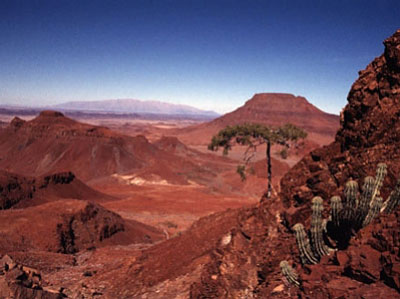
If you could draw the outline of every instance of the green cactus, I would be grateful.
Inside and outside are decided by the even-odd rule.
[[[323,201],[321,197],[314,197],[312,200],[312,211],[311,230],[310,228],[311,233],[311,237],[312,247],[314,254],[318,259],[325,255],[329,254],[329,249],[324,243],[323,236],[322,217],[323,205]]]
[[[391,193],[388,199],[384,203],[382,208],[385,214],[389,214],[393,212],[396,209],[400,202],[400,179],[399,179],[396,184],[395,188]]]
[[[353,227],[354,220],[356,213],[354,209],[349,206],[344,206],[346,207],[343,207],[339,214],[339,226],[342,227],[352,229]]]
[[[286,279],[289,284],[296,286],[300,286],[300,283],[298,275],[296,272],[289,264],[286,260],[282,261],[281,260],[280,265],[281,271],[283,275]]]
[[[301,223],[297,223],[297,224],[293,226],[293,230],[294,230],[298,247],[300,253],[300,257],[303,264],[317,264],[318,260],[314,255],[311,249],[311,246],[305,230],[303,225]]]
[[[370,206],[372,207],[377,196],[378,197],[379,196],[380,188],[382,187],[384,179],[387,173],[387,165],[384,163],[379,163],[377,167],[377,168],[374,187],[372,197]]]
[[[379,215],[381,208],[383,204],[383,199],[380,197],[376,197],[374,202],[373,202],[371,207],[363,223],[363,227],[367,226],[369,224]]]
[[[336,227],[340,227],[339,214],[343,207],[342,205],[341,198],[338,196],[333,196],[330,201],[331,213],[331,220],[333,224]]]
[[[353,180],[349,180],[346,184],[344,192],[346,200],[345,205],[352,208],[352,209],[356,209],[358,205],[358,184],[357,182]]]
[[[362,193],[361,198],[359,202],[358,211],[355,221],[356,225],[355,225],[358,230],[362,227],[365,217],[367,216],[370,209],[370,202],[371,202],[374,190],[375,183],[375,179],[371,176],[367,176],[364,180],[364,183],[362,189]]]

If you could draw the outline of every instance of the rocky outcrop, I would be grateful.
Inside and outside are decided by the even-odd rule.
[[[28,179],[18,175],[9,173],[5,171],[0,171],[0,210],[7,209],[13,206],[22,200],[26,199],[30,199],[33,197],[35,190],[35,179]]]
[[[81,200],[60,200],[25,209],[9,210],[3,211],[0,215],[0,221],[2,224],[0,231],[0,252],[39,250],[64,253],[73,253],[84,249],[88,249],[96,247],[103,241],[116,233],[124,230],[124,221],[120,216],[96,204]]]
[[[72,213],[66,213],[62,215],[62,221],[59,221],[56,226],[56,230],[59,240],[59,245],[56,252],[67,253],[73,253],[83,249],[88,249],[92,248],[105,239],[109,238],[116,233],[124,230],[124,221],[120,216],[97,205],[96,204],[83,202],[84,206],[80,205],[80,209]]]
[[[45,188],[51,184],[57,185],[58,184],[69,184],[75,179],[75,175],[71,172],[65,172],[61,173],[58,173],[44,176],[38,184],[38,185],[40,189]]]
[[[109,200],[114,198],[97,191],[91,188],[76,178],[72,172],[62,172],[50,174],[38,178],[25,177],[5,171],[0,171],[0,210],[15,208],[25,208],[30,206],[34,206],[63,198],[83,199],[96,201]]]
[[[383,162],[387,164],[389,173],[382,193],[385,198],[388,194],[388,187],[394,187],[397,176],[400,172],[400,154],[398,150],[400,143],[400,75],[398,71],[400,52],[400,31],[398,31],[384,42],[385,48],[384,54],[377,58],[362,71],[359,78],[353,85],[348,96],[348,104],[341,114],[341,127],[336,136],[335,142],[329,145],[311,152],[306,156],[285,175],[281,182],[282,191],[281,195],[287,209],[286,218],[290,226],[304,220],[310,216],[309,201],[314,196],[320,196],[327,199],[334,195],[340,194],[345,183],[350,178],[355,179],[362,186],[360,179],[373,174],[377,164]]]
[[[3,255],[0,260],[0,298],[13,298],[17,299],[30,298],[34,299],[38,298],[45,299],[55,299],[67,297],[60,288],[53,288],[45,285],[42,279],[40,272],[36,269],[25,266],[16,262],[8,255]]]
[[[337,134],[336,141],[341,144],[342,151],[350,150],[356,148],[372,148],[379,144],[394,144],[400,142],[400,127],[398,120],[400,113],[400,74],[399,70],[400,62],[400,32],[398,31],[391,37],[384,41],[385,51],[383,55],[377,58],[364,70],[360,72],[359,78],[353,85],[348,96],[348,104],[344,110],[341,117],[341,128]]]
[[[22,127],[23,125],[26,121],[18,117],[14,117],[10,123],[10,127],[14,129],[14,131],[15,131]]]

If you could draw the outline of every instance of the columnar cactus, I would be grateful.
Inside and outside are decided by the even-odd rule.
[[[384,213],[389,214],[399,205],[400,201],[400,178],[397,182],[395,189],[391,193],[389,197],[385,202],[383,206],[383,209]]]
[[[328,219],[323,219],[322,222],[322,231],[325,235],[327,233],[327,229]]]
[[[376,197],[374,202],[372,204],[371,208],[368,213],[363,223],[363,227],[364,227],[371,223],[375,217],[376,218],[379,215],[381,208],[383,204],[383,199],[380,197]]]
[[[281,271],[284,277],[285,277],[289,284],[296,286],[300,286],[300,282],[298,276],[298,275],[296,272],[289,264],[286,260],[282,261],[281,260],[280,265]]]
[[[311,233],[311,237],[312,247],[314,254],[318,259],[325,255],[329,254],[329,248],[324,244],[323,237],[322,217],[323,205],[323,201],[321,197],[314,197],[312,200],[312,208]]]
[[[318,260],[314,255],[311,249],[311,246],[305,230],[303,225],[300,223],[298,223],[292,227],[295,233],[296,239],[297,244],[299,249],[300,255],[301,260],[303,264],[317,264]]]
[[[367,216],[370,209],[370,205],[372,198],[374,190],[375,184],[375,180],[373,177],[369,176],[364,179],[364,183],[362,189],[362,193],[360,201],[359,200],[358,212],[355,220],[357,229],[361,228],[363,224],[363,222],[366,217]]]
[[[340,227],[339,214],[343,207],[342,205],[341,198],[338,196],[333,196],[330,201],[331,213],[331,221],[332,221],[334,226],[336,227]]]
[[[356,181],[351,180],[346,183],[346,186],[344,190],[344,194],[346,198],[346,206],[348,206],[354,209],[356,209],[358,204],[358,185]]]
[[[377,196],[379,196],[380,189],[383,184],[384,179],[387,173],[387,165],[384,163],[379,163],[377,167],[376,175],[375,180],[374,188],[372,197],[371,202],[371,208]]]

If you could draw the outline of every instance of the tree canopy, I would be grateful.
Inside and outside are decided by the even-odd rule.
[[[209,150],[216,151],[221,147],[223,148],[223,154],[227,155],[232,148],[233,145],[237,144],[247,146],[244,156],[245,163],[247,164],[253,157],[258,146],[265,144],[267,145],[266,154],[268,170],[268,184],[267,197],[269,197],[271,190],[271,160],[270,151],[271,145],[276,144],[289,147],[291,143],[296,143],[299,139],[303,139],[307,137],[307,133],[303,130],[292,124],[288,123],[279,127],[274,127],[253,123],[246,123],[227,127],[226,127],[213,136],[208,148]],[[245,168],[244,166],[239,166],[237,170],[243,180],[245,177],[244,172]]]

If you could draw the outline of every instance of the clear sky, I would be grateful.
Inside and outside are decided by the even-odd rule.
[[[240,106],[256,92],[286,92],[304,96],[312,103],[323,110],[338,114],[346,102],[347,94],[359,71],[383,51],[382,41],[400,27],[400,0],[343,0],[327,1],[245,0],[241,1],[193,0],[84,1],[64,0],[37,1],[31,0],[0,0],[0,104],[43,105],[79,100],[95,100],[119,98],[132,98],[146,100],[157,100],[188,105],[221,113],[230,111]]]

